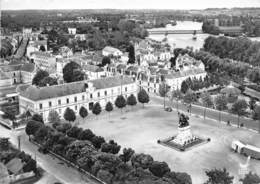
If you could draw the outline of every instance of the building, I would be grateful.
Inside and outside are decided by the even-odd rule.
[[[31,54],[31,58],[30,58],[32,62],[34,62],[37,67],[43,70],[45,70],[49,72],[50,73],[54,73],[52,72],[57,70],[55,69],[56,65],[56,58],[49,53],[45,52],[37,51],[32,53]]]
[[[118,57],[123,55],[123,53],[118,49],[113,47],[107,46],[102,50],[102,55],[105,56],[113,56]]]
[[[26,63],[24,64],[6,65],[4,65],[0,66],[0,87],[3,87],[12,86],[12,85],[24,83],[24,84],[31,83],[33,78],[36,73],[36,68],[34,64],[30,63]]]
[[[123,76],[116,76],[114,77],[110,77],[99,79],[87,81],[82,81],[70,83],[66,83],[61,85],[49,86],[40,88],[35,86],[31,86],[27,88],[20,92],[19,97],[19,109],[21,114],[28,110],[33,113],[37,113],[42,115],[45,122],[48,118],[49,112],[53,110],[57,111],[62,118],[65,111],[68,107],[74,110],[74,112],[78,115],[80,107],[83,106],[90,111],[92,110],[94,103],[99,102],[103,109],[108,101],[114,103],[114,102],[118,95],[123,95],[127,97],[132,94],[136,96],[138,88],[136,84],[131,77]]]
[[[23,28],[23,37],[25,37],[29,38],[31,36],[32,32],[32,28]]]
[[[75,28],[68,28],[68,33],[74,35],[76,34],[76,30],[78,29]]]
[[[31,53],[39,51],[42,49],[45,49],[41,51],[47,51],[47,40],[37,40],[35,41],[29,41],[26,51],[26,54],[29,58],[31,54]]]
[[[99,67],[95,65],[91,65],[87,64],[88,65],[83,65],[83,70],[90,80],[102,78],[110,76],[112,76],[112,73],[105,70],[101,67]]]

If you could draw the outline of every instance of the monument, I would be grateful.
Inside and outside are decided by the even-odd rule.
[[[160,144],[170,147],[179,151],[185,151],[197,145],[199,145],[203,143],[209,142],[210,141],[209,137],[208,139],[204,139],[199,137],[192,134],[191,127],[189,123],[189,117],[186,115],[182,113],[178,113],[179,120],[178,125],[178,131],[177,135],[164,139],[156,141]]]
[[[191,128],[189,124],[189,117],[186,115],[178,113],[179,117],[179,121],[178,132],[177,136],[171,141],[175,142],[177,144],[184,145],[194,140],[195,138],[196,140],[196,137],[192,135],[191,130]]]

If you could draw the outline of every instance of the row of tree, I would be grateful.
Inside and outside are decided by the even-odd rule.
[[[181,92],[185,94],[188,90],[189,89],[194,90],[192,91],[197,91],[204,88],[208,88],[214,85],[224,85],[224,81],[220,80],[217,76],[210,74],[208,74],[203,80],[201,76],[199,79],[195,78],[191,79],[190,77],[182,82],[181,87]]]
[[[222,37],[217,37],[209,36],[205,41],[203,46],[204,50],[216,55],[220,57],[221,58],[229,58],[237,61],[241,61],[255,66],[259,66],[260,64],[259,62],[260,58],[260,42],[248,40],[250,39],[243,37],[234,38]]]
[[[258,83],[260,80],[260,70],[256,68],[251,67],[249,64],[241,62],[236,62],[229,59],[222,59],[208,52],[202,51],[197,51],[199,52],[191,53],[191,56],[195,58],[196,59],[201,60],[204,64],[208,72],[220,77],[222,76],[221,80],[229,80],[227,79],[233,80],[239,83],[243,82],[246,76],[250,81]]]
[[[135,96],[132,93],[126,100],[123,95],[119,95],[116,99],[114,105],[122,111],[122,109],[127,106],[125,105],[133,106],[137,104],[137,100]],[[74,122],[76,120],[76,116],[74,111],[68,107],[65,111],[64,114],[64,119],[70,122]],[[144,90],[140,90],[138,94],[138,101],[144,105],[144,104],[149,102],[149,97],[146,91]],[[93,105],[92,112],[93,114],[98,115],[102,112],[102,108],[99,102],[97,102]],[[88,116],[88,112],[87,109],[83,106],[82,106],[79,111],[80,116],[83,118],[84,118]],[[105,110],[110,113],[113,109],[113,105],[111,102],[107,102],[106,107],[105,105]],[[57,112],[54,116],[52,112],[50,112],[49,117],[56,116],[59,114]],[[48,120],[51,122],[54,122],[50,120],[54,118],[52,118]]]

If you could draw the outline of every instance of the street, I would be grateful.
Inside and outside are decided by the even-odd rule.
[[[64,183],[71,184],[96,184],[97,182],[91,180],[73,168],[68,166],[58,159],[48,154],[42,154],[37,151],[38,148],[36,146],[29,142],[28,137],[24,132],[24,130],[17,131],[11,130],[9,130],[4,127],[0,125],[1,138],[2,137],[9,137],[12,144],[16,146],[18,145],[18,140],[17,136],[20,135],[21,137],[21,150],[24,151],[29,154],[34,158],[36,158],[37,164],[41,167],[46,171],[51,174],[55,177],[60,181]]]
[[[206,118],[212,119],[218,121],[220,117],[221,121],[227,123],[227,121],[230,121],[231,124],[237,126],[237,123],[238,119],[237,115],[232,114],[224,112],[218,113],[220,112],[213,109],[207,108],[205,114]],[[240,124],[243,123],[244,127],[257,131],[259,130],[259,122],[257,121],[252,120],[252,119],[240,117],[240,121],[239,119]],[[187,106],[182,103],[181,102],[181,101],[178,102],[174,100],[171,103],[167,97],[166,99],[166,106],[170,106],[176,109],[178,108],[180,110],[188,113],[187,108],[188,110]],[[201,106],[196,105],[192,105],[191,109],[191,113],[199,116],[204,117],[204,114],[205,108]],[[163,108],[163,99],[164,98],[153,95],[150,95],[151,100],[156,103],[161,104]]]

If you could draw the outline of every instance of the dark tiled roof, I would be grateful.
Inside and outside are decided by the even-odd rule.
[[[53,98],[70,95],[84,92],[85,91],[87,86],[86,81],[78,81],[80,82],[67,83],[60,85],[49,86],[40,88],[35,86],[31,86],[23,90],[20,87],[21,93],[20,91],[20,95],[24,97],[32,100],[35,101]],[[124,76],[121,80],[121,76],[117,76],[115,77],[110,77],[99,79],[88,81],[92,83],[93,83],[93,87],[97,89],[102,89],[114,87],[119,86],[122,84],[129,84],[134,83],[134,82],[131,77]]]
[[[44,87],[40,88],[35,86],[31,86],[25,89],[25,91],[22,91],[21,90],[20,95],[24,97],[32,100],[35,101],[47,99],[64,96],[80,93],[84,92],[85,90],[85,84],[83,81],[79,81],[81,82],[68,83],[61,85],[57,85]]]
[[[35,65],[31,63],[27,63],[23,65],[20,70],[28,72],[32,72],[31,73],[35,70]]]
[[[20,64],[16,65],[4,65],[0,66],[0,69],[4,72],[9,72],[16,71],[21,70],[19,69],[23,66]]]
[[[104,71],[104,69],[100,67],[93,65],[86,65],[83,67],[85,71],[86,70],[92,72],[100,72]]]
[[[97,89],[102,89],[116,87],[116,86],[125,85],[129,84],[134,83],[134,82],[131,77],[127,76],[117,76],[113,77],[110,77],[99,79],[89,81],[92,82],[94,87]]]

